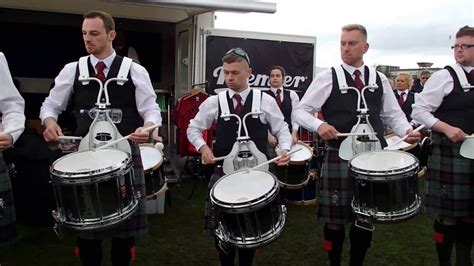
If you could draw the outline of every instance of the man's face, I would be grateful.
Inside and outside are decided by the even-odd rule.
[[[84,19],[82,27],[83,38],[86,50],[90,54],[96,55],[100,55],[112,48],[112,42],[115,37],[115,31],[111,31],[107,33],[103,22],[101,18],[97,17],[95,18],[88,18]]]
[[[282,86],[283,82],[283,76],[280,70],[278,69],[273,69],[270,73],[270,83],[271,87],[275,88],[279,88]]]
[[[420,84],[424,86],[424,85],[429,78],[431,76],[427,74],[424,74],[419,77],[420,81]]]
[[[396,77],[396,89],[400,91],[407,91],[405,90],[409,89],[410,85],[409,81],[407,77],[403,75],[400,75]]]
[[[249,86],[247,81],[251,74],[252,73],[251,68],[250,69],[245,61],[241,61],[239,62],[227,63],[223,62],[223,71],[225,79],[226,85],[231,89],[237,92],[243,91]]]
[[[474,66],[474,47],[469,47],[471,48],[460,49],[462,48],[455,48],[454,51],[455,60],[460,64],[466,66]],[[455,45],[474,45],[474,37],[472,36],[462,36],[464,37],[456,38]]]
[[[367,51],[369,46],[367,42],[364,40],[363,35],[360,31],[356,30],[350,31],[342,31],[340,43],[340,48],[342,61],[347,64],[356,67],[360,67],[363,63],[363,56]]]

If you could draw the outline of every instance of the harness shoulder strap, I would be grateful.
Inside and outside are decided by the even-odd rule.
[[[82,83],[83,85],[87,85],[89,84],[89,80],[84,80],[87,79],[91,76],[89,75],[88,62],[88,56],[84,56],[79,59],[79,79]]]
[[[123,59],[117,77],[118,78],[126,80],[131,67],[133,61],[132,59],[127,57],[123,57]],[[122,85],[126,82],[124,81],[117,81],[118,86],[119,85]]]
[[[343,65],[340,65],[332,68],[335,70],[336,76],[336,77],[341,93],[347,93],[348,86],[347,83],[344,70],[342,66]]]
[[[375,68],[373,67],[368,67],[369,71],[369,75],[368,86],[378,88],[378,87],[376,83],[377,72]]]
[[[230,111],[227,99],[227,91],[222,91],[218,93],[218,101],[221,112],[221,117],[224,116],[228,116],[230,113]],[[230,120],[230,117],[225,117],[224,120],[226,121]]]
[[[466,76],[464,71],[461,66],[460,66],[457,64],[450,66],[454,71],[456,74],[462,88],[463,88],[464,92],[468,92],[474,85],[474,84],[469,84],[469,83]]]
[[[256,113],[260,113],[261,109],[261,104],[262,92],[258,89],[252,89],[253,93],[253,97],[252,104],[251,112]],[[259,116],[259,114],[253,114],[252,117],[254,118],[258,118]]]

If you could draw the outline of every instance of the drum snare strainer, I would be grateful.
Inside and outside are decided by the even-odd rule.
[[[269,172],[258,170],[243,170],[225,176],[218,180],[210,191],[210,195],[211,201],[216,210],[218,225],[216,231],[216,235],[220,241],[240,248],[253,248],[266,245],[275,240],[280,234],[284,228],[286,215],[286,207],[280,204],[279,195],[279,186],[275,177]]]

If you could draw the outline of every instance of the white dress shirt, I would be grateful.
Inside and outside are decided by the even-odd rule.
[[[422,92],[415,94],[415,102],[413,105],[413,109],[411,117],[415,120],[425,125],[430,128],[439,120],[432,113],[436,111],[441,105],[445,96],[451,93],[454,87],[454,81],[448,70],[442,69],[432,74],[432,76],[427,81]],[[468,73],[474,69],[472,66],[465,66],[459,65]]]
[[[399,96],[403,98],[403,101],[406,101],[409,91],[408,89],[403,91],[396,90],[396,92],[398,95]]]
[[[291,115],[292,131],[297,130],[299,129],[299,125],[292,119],[294,112],[294,111],[296,107],[299,103],[299,98],[295,91],[291,90],[289,90],[290,94],[292,110]],[[283,87],[277,88],[275,88],[271,87],[270,89],[276,97],[277,95],[277,90],[280,89],[281,91],[280,95],[281,99],[281,102],[283,102],[284,98],[284,92]]]
[[[292,138],[287,125],[281,112],[274,98],[262,92],[261,107],[262,114],[259,117],[262,123],[269,124],[272,130],[272,133],[278,140],[282,149],[290,150],[291,146]],[[191,120],[187,130],[187,136],[189,141],[198,150],[206,143],[201,135],[203,131],[211,127],[212,123],[218,119],[218,95],[213,95],[205,100],[199,107],[199,111],[194,118]],[[242,98],[242,104],[243,106],[250,91],[249,87],[239,94]],[[227,91],[233,100],[234,106],[237,104],[236,100],[232,98],[236,92],[230,89]]]
[[[313,116],[315,113],[321,111],[321,108],[329,97],[333,87],[332,80],[332,73],[331,68],[317,75],[308,88],[305,94],[294,112],[295,116],[294,118],[295,122],[311,131],[317,131],[320,125],[325,122]],[[406,135],[407,130],[412,129],[399,105],[387,79],[383,73],[379,73],[382,83],[383,88],[377,88],[379,89],[383,89],[382,104],[380,115],[380,117],[383,123],[393,129],[397,135],[402,136]],[[346,64],[342,64],[343,68],[355,77],[353,73],[357,69],[361,72],[360,79],[365,83],[365,76],[364,66],[357,68]]]
[[[152,86],[148,73],[145,68],[138,64],[132,63],[130,70],[130,74],[132,78],[132,82],[136,87],[135,94],[137,110],[140,116],[144,119],[144,123],[149,122],[161,126],[162,119],[159,107],[156,101],[156,95]],[[73,89],[78,62],[73,62],[64,66],[64,67],[55,79],[55,85],[50,92],[49,96],[45,100],[42,105],[40,112],[40,118],[43,123],[46,118],[51,117],[57,120],[58,115],[65,110]],[[104,73],[106,77],[116,55],[115,51],[113,54],[103,60],[99,60],[95,55],[90,55],[91,64],[94,66],[100,61],[104,62],[106,66]]]
[[[0,121],[0,132],[2,132],[18,128],[24,128],[25,124],[25,120],[24,109],[25,104],[24,100],[21,96],[14,84],[9,70],[7,61],[3,53],[0,52],[0,112],[2,115]],[[21,131],[17,131],[9,134],[12,136],[13,143],[17,140],[23,131],[22,129]]]

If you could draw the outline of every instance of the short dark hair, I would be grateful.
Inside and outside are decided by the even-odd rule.
[[[283,78],[286,76],[286,72],[284,68],[281,66],[280,66],[276,65],[278,66],[273,66],[269,69],[268,73],[269,77],[271,75],[271,71],[276,70],[280,70],[281,73]]]
[[[431,75],[430,71],[428,70],[422,70],[419,75],[421,77],[423,75]]]
[[[461,28],[460,28],[456,34],[456,38],[460,38],[465,36],[469,36],[474,37],[474,27],[471,27],[467,25]]]
[[[224,63],[228,63],[228,64],[236,62],[246,62],[249,67],[250,67],[250,60],[248,55],[246,51],[241,48],[237,47],[238,48],[233,48],[226,52],[226,53],[222,58],[222,62]]]
[[[115,30],[115,23],[113,17],[108,13],[101,11],[90,11],[86,13],[83,16],[84,19],[91,18],[101,18],[102,20],[107,33],[111,32],[109,31]]]

